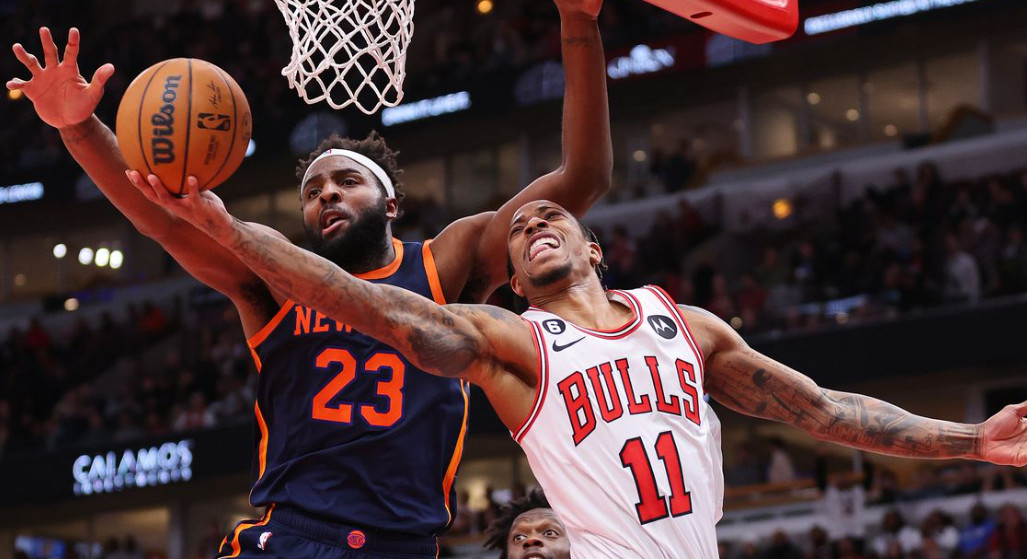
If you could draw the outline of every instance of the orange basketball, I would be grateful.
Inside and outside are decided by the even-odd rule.
[[[240,87],[225,71],[210,63],[199,59],[176,58],[157,63],[140,74],[128,87],[121,101],[117,115],[116,132],[120,149],[129,167],[145,175],[153,173],[158,176],[169,191],[181,195],[185,189],[185,178],[190,175],[196,176],[202,189],[211,189],[226,180],[241,164],[251,138],[252,122],[249,105]]]

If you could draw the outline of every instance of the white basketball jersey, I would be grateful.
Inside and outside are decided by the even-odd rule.
[[[661,288],[649,287],[628,291],[611,291],[608,295],[631,308],[635,318],[616,331],[597,331],[578,327],[555,315],[533,307],[522,315],[533,327],[540,357],[540,382],[532,412],[514,436],[526,454],[534,474],[568,531],[573,556],[586,559],[717,558],[715,525],[722,513],[723,479],[718,420],[703,397],[703,355],[676,306]]]

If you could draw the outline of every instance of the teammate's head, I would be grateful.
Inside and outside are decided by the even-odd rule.
[[[314,251],[350,271],[361,271],[378,258],[391,242],[389,224],[398,217],[400,204],[404,197],[395,151],[389,149],[382,137],[373,132],[363,140],[344,139],[334,133],[297,166],[297,175],[300,181],[300,198],[305,231]],[[348,154],[328,150],[346,150]]]
[[[543,200],[525,204],[515,212],[510,225],[508,240],[508,253],[511,270],[511,286],[515,293],[531,300],[534,295],[556,292],[580,282],[593,282],[601,288],[602,273],[606,268],[602,250],[594,233],[572,214],[557,204]]]
[[[536,557],[548,559],[570,559],[570,546],[565,527],[552,509],[541,490],[535,489],[523,498],[512,501],[503,507],[500,512],[487,529],[488,538],[485,544],[485,548],[500,550],[500,559],[521,559],[527,557]]]

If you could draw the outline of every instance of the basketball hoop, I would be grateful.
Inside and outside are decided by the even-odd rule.
[[[414,0],[274,0],[286,21],[293,44],[290,63],[281,71],[290,85],[308,105],[324,101],[337,110],[353,104],[365,114],[373,114],[383,106],[392,107],[400,103],[403,96],[402,86],[405,76],[406,51],[413,33]]]

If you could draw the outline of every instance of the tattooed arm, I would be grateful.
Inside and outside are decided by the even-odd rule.
[[[487,388],[508,372],[534,385],[536,358],[530,328],[513,313],[499,308],[482,305],[441,305],[402,288],[359,280],[328,260],[294,245],[266,226],[241,221],[229,214],[220,198],[210,191],[200,192],[193,176],[187,180],[188,195],[180,199],[172,196],[154,176],[149,185],[137,179],[132,181],[148,199],[162,206],[215,240],[265,281],[272,289],[399,350],[418,367],[441,376],[466,378]]]
[[[719,402],[741,413],[794,425],[818,439],[883,454],[919,458],[968,458],[1021,466],[1027,463],[1027,420],[1022,418],[1027,411],[1027,403],[1008,407],[984,423],[974,425],[931,419],[915,415],[889,403],[867,396],[821,388],[808,377],[751,349],[734,330],[718,318],[695,307],[681,307],[690,325],[694,327],[706,357],[705,389]]]

